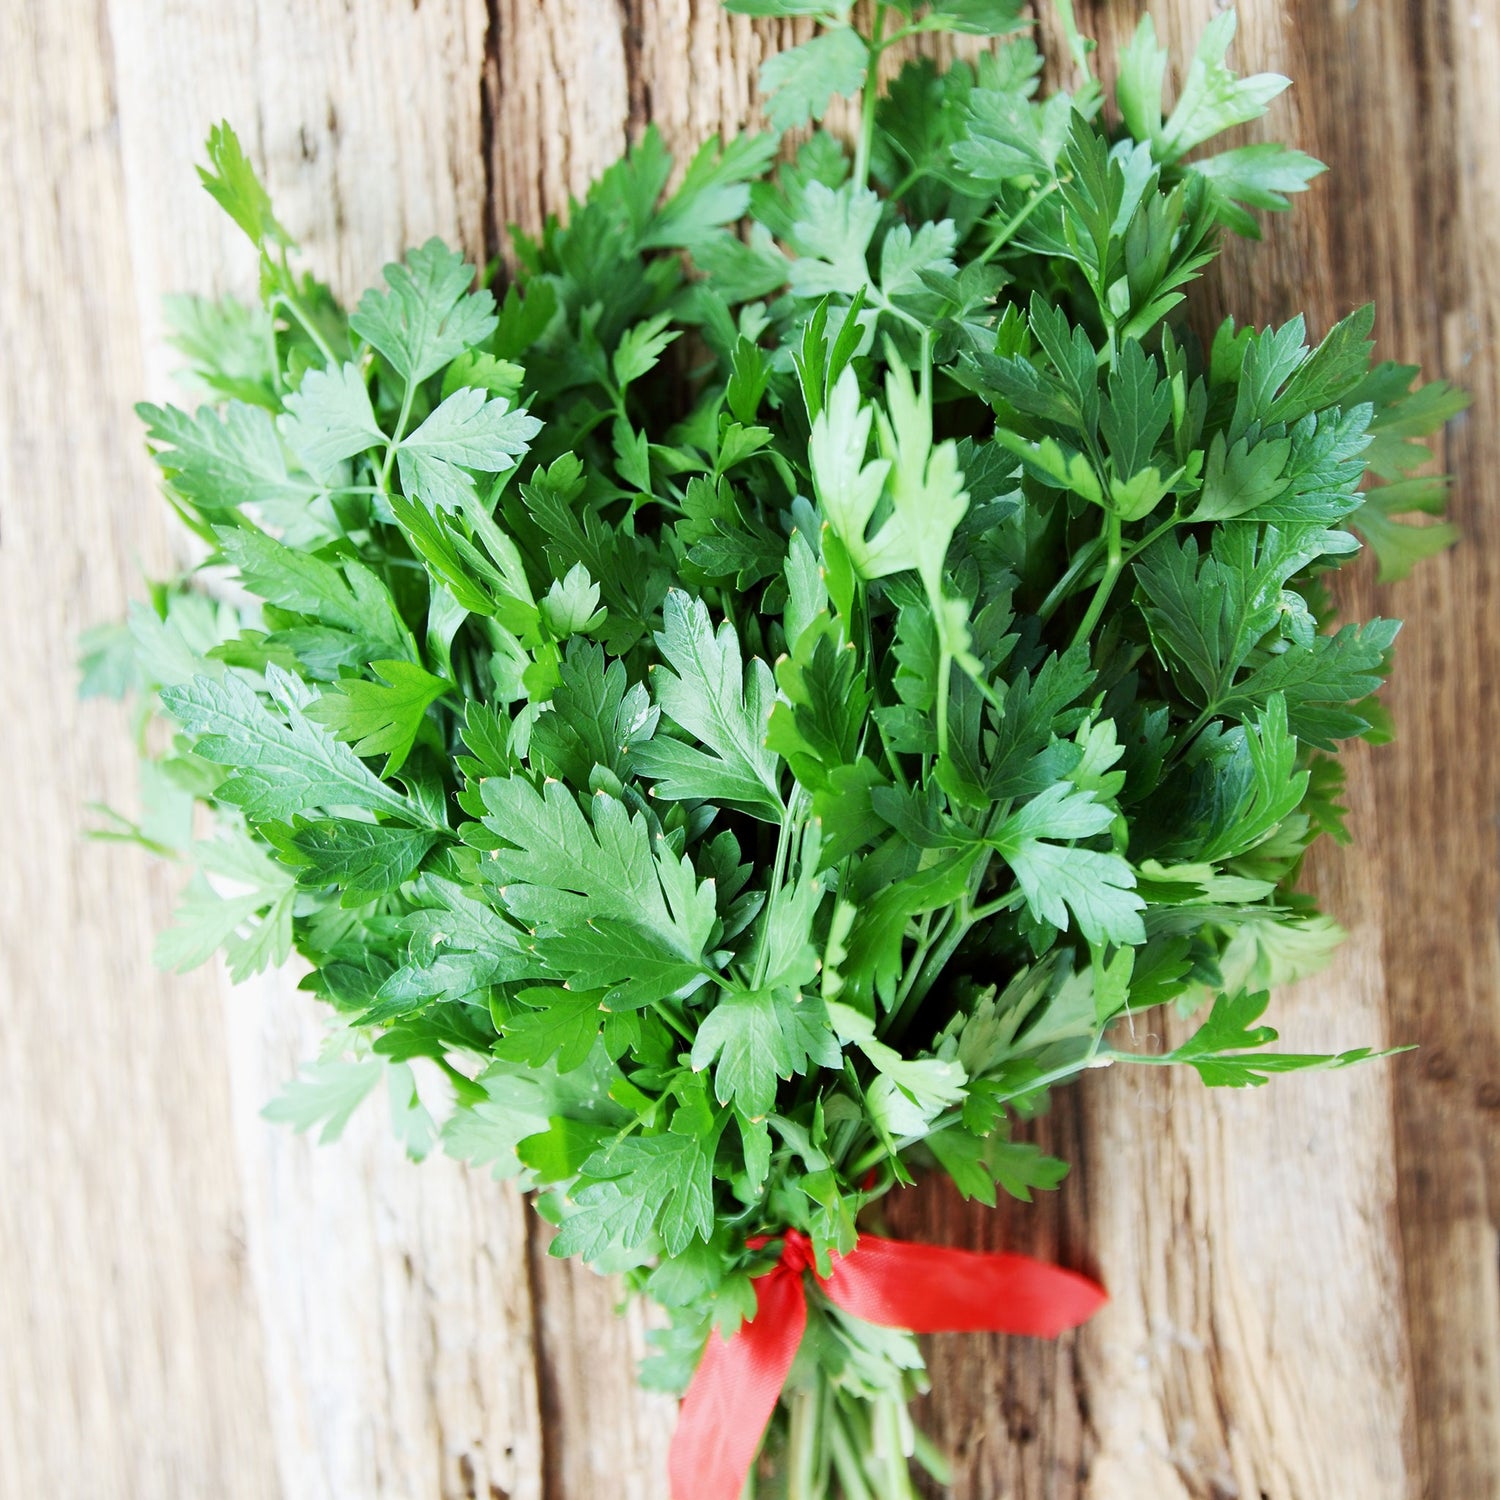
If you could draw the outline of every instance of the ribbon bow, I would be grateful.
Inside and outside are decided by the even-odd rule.
[[[808,1321],[803,1273],[812,1272],[821,1292],[838,1307],[869,1322],[918,1332],[989,1331],[1049,1337],[1087,1321],[1107,1299],[1102,1287],[1082,1275],[1021,1255],[971,1252],[864,1235],[847,1256],[834,1256],[829,1276],[818,1276],[810,1240],[797,1229],[786,1230],[779,1263],[755,1282],[757,1311],[728,1342],[712,1335],[682,1404],[669,1458],[672,1500],[738,1500]],[[754,1250],[769,1242],[767,1236],[746,1242]]]

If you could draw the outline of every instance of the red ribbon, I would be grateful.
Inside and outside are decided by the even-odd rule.
[[[787,1230],[779,1263],[756,1281],[757,1311],[728,1342],[712,1334],[683,1402],[669,1458],[672,1500],[738,1500],[800,1343],[807,1321],[803,1273],[811,1271],[822,1294],[843,1310],[869,1322],[916,1332],[991,1331],[1051,1338],[1088,1320],[1108,1298],[1102,1288],[1087,1277],[1022,1255],[979,1253],[867,1236],[845,1257],[834,1256],[829,1276],[817,1275],[810,1240],[798,1230]],[[761,1237],[747,1242],[753,1250],[768,1242]]]

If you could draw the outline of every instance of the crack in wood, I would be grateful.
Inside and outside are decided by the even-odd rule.
[[[480,78],[480,136],[483,182],[483,200],[481,220],[483,264],[487,267],[501,254],[502,230],[497,199],[497,121],[500,105],[501,77],[500,51],[503,34],[501,0],[486,0],[486,24],[483,42]]]
[[[548,1249],[548,1237],[529,1199],[524,1205],[526,1289],[531,1310],[532,1351],[535,1364],[539,1425],[541,1500],[570,1500],[563,1488],[564,1467],[558,1441],[561,1431],[562,1402],[560,1398],[558,1369],[552,1353],[544,1316],[545,1296],[541,1272]]]

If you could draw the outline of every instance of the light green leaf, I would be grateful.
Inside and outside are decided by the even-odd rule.
[[[721,1103],[732,1104],[752,1120],[764,1119],[774,1107],[778,1080],[806,1073],[810,1066],[838,1068],[842,1060],[841,1050],[826,1017],[822,1000],[815,994],[794,993],[781,987],[729,992],[701,1020],[691,1053],[692,1067],[701,1071],[715,1061],[715,1093]]]
[[[713,1230],[712,1142],[694,1136],[669,1133],[647,1137],[631,1137],[592,1157],[583,1166],[583,1185],[571,1195],[577,1210],[565,1219],[549,1253],[592,1261],[611,1251],[630,1253],[647,1251],[657,1240],[667,1255],[679,1255],[696,1239],[708,1240]]]
[[[641,241],[642,248],[685,248],[697,254],[707,245],[716,245],[734,237],[724,231],[745,216],[750,205],[751,183],[759,180],[775,158],[779,138],[771,133],[745,133],[731,139],[721,147],[718,136],[712,136],[697,150],[678,188],[659,209]]]
[[[881,201],[873,191],[849,182],[835,190],[816,180],[808,184],[802,199],[801,216],[794,225],[789,241],[800,257],[790,265],[789,279],[794,290],[801,296],[813,298],[833,293],[852,296],[871,281],[866,256],[881,215]]]
[[[382,354],[402,379],[411,384],[421,382],[459,355],[483,342],[497,327],[493,296],[486,290],[469,293],[475,275],[462,256],[434,237],[421,247],[410,251],[404,263],[390,263],[383,269],[389,291],[367,290],[349,321],[352,330]]]
[[[1255,1050],[1277,1040],[1278,1032],[1267,1026],[1255,1026],[1269,1003],[1269,994],[1239,992],[1216,997],[1210,1017],[1188,1041],[1156,1061],[1191,1065],[1209,1086],[1245,1087],[1265,1085],[1270,1074],[1342,1068],[1364,1060],[1393,1055],[1363,1047],[1338,1054],[1302,1054],[1268,1053]]]
[[[623,389],[655,368],[663,351],[681,336],[682,329],[670,329],[671,313],[662,313],[634,325],[625,332],[615,349],[611,362],[616,383]]]
[[[559,782],[548,781],[540,794],[525,777],[490,777],[481,784],[486,826],[510,847],[493,850],[484,873],[496,884],[507,909],[527,926],[544,927],[555,936],[539,935],[537,954],[569,977],[576,967],[593,970],[612,961],[628,970],[639,958],[631,946],[656,954],[663,962],[697,974],[705,970],[702,951],[716,917],[713,885],[694,881],[691,865],[654,842],[643,814],[630,815],[621,802],[600,792],[589,801],[592,823],[585,819],[572,793]],[[603,922],[615,944],[613,961],[609,944],[589,941]],[[626,928],[634,933],[633,943],[625,944]]]
[[[347,363],[324,370],[308,370],[297,391],[287,396],[281,428],[287,442],[311,473],[327,477],[335,464],[386,442],[374,415],[364,378],[358,366]]]
[[[309,887],[336,885],[342,889],[342,905],[355,906],[397,890],[413,877],[437,839],[432,831],[341,819],[308,820],[299,818],[280,853],[284,862],[294,865],[297,883]]]
[[[194,846],[198,872],[179,901],[172,926],[160,933],[153,956],[160,967],[182,973],[203,964],[222,948],[234,983],[286,961],[292,946],[292,922],[296,880],[243,831],[228,830],[213,841]]]
[[[465,387],[448,398],[397,448],[397,460],[403,491],[433,509],[455,511],[476,498],[476,486],[469,470],[490,474],[508,472],[527,451],[531,439],[541,430],[540,422],[523,409],[515,409],[503,398],[487,399],[484,391]]]
[[[659,733],[634,752],[639,773],[656,780],[655,794],[676,800],[703,799],[738,807],[770,822],[782,817],[778,757],[765,746],[766,729],[776,690],[769,669],[757,658],[744,670],[737,634],[726,620],[715,634],[706,604],[674,589],[663,604],[664,629],[656,637],[666,665],[652,669],[654,696],[663,713],[698,743],[687,743]]]
[[[812,424],[809,455],[819,505],[859,576],[870,578],[882,576],[873,570],[878,565],[864,534],[881,498],[892,460],[884,458],[865,463],[874,413],[873,406],[861,402],[858,378],[851,366],[841,373],[825,405]]]
[[[1146,939],[1140,914],[1146,903],[1135,891],[1135,877],[1128,863],[1119,855],[1047,842],[1047,838],[1075,838],[1102,831],[1113,818],[1109,810],[1094,803],[1092,795],[1067,786],[1042,793],[1012,816],[994,837],[995,847],[1011,867],[1034,916],[1064,930],[1072,919],[1090,943],[1140,944]]]
[[[286,820],[315,808],[358,807],[388,814],[407,824],[428,824],[428,817],[412,802],[381,781],[349,749],[306,716],[307,690],[280,669],[271,665],[265,675],[279,713],[266,706],[243,679],[230,673],[221,682],[199,675],[186,685],[164,689],[161,695],[164,708],[196,739],[196,754],[233,772],[214,794],[222,800],[240,806],[250,818]]]
[[[1021,0],[934,0],[928,10],[928,22],[933,28],[980,36],[1001,36],[1031,24]]]
[[[887,485],[894,513],[870,543],[870,565],[878,576],[910,567],[918,572],[935,607],[943,597],[943,570],[952,536],[969,505],[954,440],[933,445],[931,413],[916,391],[908,368],[898,359],[891,359],[887,377],[887,413],[876,408],[881,449],[891,466]]]
[[[541,614],[556,639],[565,640],[571,635],[589,633],[603,623],[608,611],[599,608],[600,586],[593,582],[582,563],[575,563],[562,579],[554,579],[548,593],[540,603]]]
[[[408,661],[384,660],[371,663],[371,667],[381,680],[373,682],[358,678],[344,678],[328,687],[306,710],[309,718],[332,729],[339,739],[353,746],[355,755],[366,757],[388,754],[385,776],[397,773],[407,758],[424,723],[428,707],[450,689],[450,684]]]
[[[536,1068],[545,1067],[555,1058],[557,1071],[564,1074],[584,1065],[600,1032],[602,991],[573,991],[555,987],[532,987],[521,990],[515,999],[528,1008],[517,1013],[503,1027],[502,1039],[495,1046],[496,1056]]]
[[[285,248],[294,245],[291,237],[274,217],[269,197],[244,152],[233,129],[224,121],[212,127],[206,145],[210,166],[196,169],[203,186],[258,247],[268,240]]]
[[[302,1065],[297,1077],[289,1081],[278,1096],[261,1111],[263,1117],[274,1123],[290,1124],[299,1134],[320,1126],[319,1144],[327,1144],[339,1138],[353,1113],[380,1081],[386,1065],[379,1059],[348,1060],[333,1058]]]
[[[146,422],[153,455],[173,488],[210,519],[217,519],[240,506],[259,504],[306,506],[321,492],[322,485],[307,477],[290,473],[272,415],[262,408],[230,400],[222,416],[203,406],[194,417],[176,408],[140,403],[135,411]]]
[[[1152,142],[1160,161],[1172,163],[1210,137],[1264,115],[1268,104],[1289,86],[1290,79],[1269,72],[1239,79],[1223,62],[1238,25],[1235,11],[1227,10],[1214,17],[1206,27],[1171,115],[1160,132],[1152,132]]]
[[[329,562],[306,550],[290,547],[255,529],[222,527],[216,530],[223,556],[238,569],[241,583],[261,598],[281,608],[310,616],[358,638],[371,654],[416,656],[415,646],[386,584],[371,570],[353,559]]]
[[[833,95],[854,96],[864,85],[869,55],[868,47],[862,36],[850,26],[837,26],[824,31],[802,44],[774,54],[761,65],[760,90],[766,97],[766,115],[777,130],[797,129],[812,120],[822,120]]]

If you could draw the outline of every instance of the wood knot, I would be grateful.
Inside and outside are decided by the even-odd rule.
[[[1449,1083],[1457,1074],[1457,1065],[1450,1053],[1438,1047],[1429,1053],[1424,1063],[1424,1072],[1427,1078],[1438,1083]]]

